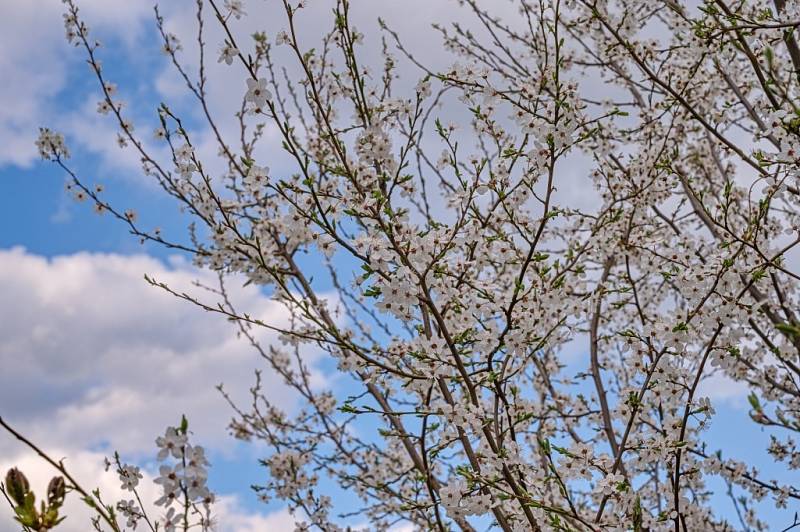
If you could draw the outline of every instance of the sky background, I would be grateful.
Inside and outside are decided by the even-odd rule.
[[[167,237],[184,240],[186,219],[152,181],[141,173],[136,156],[116,145],[113,119],[94,112],[100,93],[80,49],[69,46],[64,38],[61,3],[56,0],[1,0],[0,9],[0,184],[0,379],[0,414],[55,456],[64,456],[75,476],[113,498],[120,493],[116,475],[102,472],[103,457],[114,449],[153,472],[154,439],[186,413],[197,442],[209,447],[212,463],[210,486],[222,496],[216,510],[225,532],[291,530],[292,518],[279,503],[260,504],[247,486],[263,479],[258,445],[236,443],[225,431],[232,412],[214,387],[220,383],[242,400],[260,363],[255,352],[238,339],[231,324],[147,285],[142,276],[148,274],[181,290],[196,280],[213,283],[216,277],[192,266],[185,257],[153,244],[141,245],[119,222],[94,213],[89,203],[76,203],[65,190],[66,176],[55,165],[39,160],[34,143],[40,125],[62,132],[73,155],[70,165],[86,183],[103,183],[106,198],[119,209],[135,208],[145,228],[159,227]],[[148,142],[157,123],[155,109],[161,100],[185,115],[190,126],[199,124],[186,94],[160,49],[150,0],[79,0],[85,21],[104,45],[101,56],[108,79],[116,83],[137,129]],[[361,32],[375,32],[378,12],[411,41],[411,47],[434,65],[448,62],[427,22],[467,18],[447,0],[387,1],[379,3],[354,2],[354,17]],[[751,456],[775,478],[785,477],[756,454],[768,437],[747,420],[746,389],[713,378],[705,391],[715,399],[718,412],[712,430],[739,459]],[[244,74],[215,63],[220,36],[209,24],[211,95],[222,117],[244,93]],[[41,492],[52,473],[25,449],[0,433],[0,471],[19,464]],[[193,1],[171,0],[161,5],[167,27],[183,38],[186,58],[192,58]],[[246,3],[252,17],[240,23],[242,35],[263,28],[273,40],[281,14],[274,0]],[[233,287],[240,308],[267,321],[281,320],[280,310],[255,288]],[[304,32],[313,37],[330,22],[328,3],[305,14]],[[265,372],[272,399],[291,410],[294,398]],[[764,506],[764,518],[780,527],[790,524],[795,507],[779,513]],[[208,132],[196,126],[200,152],[213,155],[216,151]],[[319,362],[317,379],[346,393],[347,389]],[[75,507],[62,529],[68,532],[87,530]],[[273,170],[282,168],[279,148],[259,154]],[[0,532],[11,531],[8,508],[0,504]],[[717,496],[719,512],[731,516],[731,505],[721,492]],[[514,14],[507,2],[497,3],[498,14]],[[566,186],[564,190],[582,202],[581,190]],[[584,365],[580,349],[569,363]]]

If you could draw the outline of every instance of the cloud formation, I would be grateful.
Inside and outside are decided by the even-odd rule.
[[[57,97],[66,86],[71,70],[89,73],[82,61],[65,41],[62,15],[65,7],[59,2],[48,0],[3,0],[3,15],[0,19],[0,72],[3,72],[4,83],[0,84],[0,101],[5,102],[0,108],[0,166],[8,164],[27,167],[37,158],[34,142],[40,126],[58,121],[67,110]],[[153,16],[149,2],[133,2],[126,0],[81,0],[80,5],[83,15],[106,34],[114,35],[128,50],[132,48],[146,18]]]
[[[228,440],[224,427],[232,412],[214,387],[221,382],[240,400],[253,381],[253,370],[260,363],[257,355],[244,340],[237,338],[235,327],[218,315],[207,313],[144,282],[145,272],[179,290],[198,291],[191,286],[195,278],[211,286],[217,280],[211,272],[200,271],[177,258],[170,267],[150,257],[82,253],[48,259],[17,249],[0,251],[0,316],[0,366],[10,369],[0,376],[0,404],[11,408],[3,414],[36,440],[79,449],[108,447],[129,453],[150,452],[154,437],[186,413],[201,442],[212,447]],[[253,287],[233,287],[232,297],[242,309],[271,323],[281,322],[283,310]],[[290,406],[293,398],[271,373],[267,371],[265,386],[279,404]]]

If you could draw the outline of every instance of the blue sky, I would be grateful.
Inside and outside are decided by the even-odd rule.
[[[80,50],[70,47],[63,38],[60,3],[50,0],[6,0],[0,24],[0,71],[9,82],[0,88],[0,178],[4,192],[0,197],[0,293],[15,294],[0,304],[1,363],[16,370],[0,374],[0,414],[72,461],[87,480],[113,492],[117,483],[113,475],[100,475],[99,460],[114,447],[141,463],[152,466],[153,441],[167,423],[174,423],[186,411],[200,441],[210,448],[213,464],[212,487],[227,497],[223,509],[233,532],[288,526],[290,519],[278,504],[259,504],[247,487],[262,478],[258,447],[234,442],[224,434],[231,412],[213,388],[219,378],[244,391],[252,382],[252,371],[258,364],[254,354],[236,340],[230,326],[146,285],[142,277],[146,272],[184,286],[205,274],[194,269],[184,256],[152,244],[140,245],[123,224],[94,213],[88,203],[76,203],[65,190],[66,175],[54,165],[37,159],[33,143],[39,125],[63,131],[72,152],[71,166],[87,183],[103,183],[107,200],[121,209],[135,208],[144,227],[160,227],[166,236],[184,239],[186,220],[174,203],[137,170],[136,158],[116,147],[111,120],[93,112],[99,94]],[[117,83],[144,138],[155,125],[155,107],[164,98],[180,110],[189,108],[158,49],[149,3],[120,0],[81,1],[87,19],[105,45],[102,54],[108,78]],[[714,392],[719,399],[712,430],[742,458],[768,438],[749,422],[742,389],[719,382]],[[42,483],[47,475],[22,448],[0,438],[0,465],[24,463]],[[253,288],[238,290],[245,307],[275,318],[269,300]],[[169,24],[180,30],[192,14],[184,9],[192,2],[173,2],[165,12]],[[795,508],[779,513],[764,505],[764,518],[776,525],[788,526]],[[170,364],[196,366],[199,382],[170,376]],[[786,476],[756,454],[752,459],[768,471],[767,478]],[[722,493],[716,493],[720,512],[730,515],[731,507]],[[294,400],[276,386],[276,398],[291,409]],[[225,370],[203,376],[201,369],[221,366]],[[223,83],[220,92],[238,86],[236,80]],[[85,530],[76,521],[65,530]],[[442,8],[429,8],[432,13],[442,15]]]

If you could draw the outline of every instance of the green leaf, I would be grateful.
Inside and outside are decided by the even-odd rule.
[[[777,323],[775,326],[778,330],[793,337],[797,337],[800,336],[800,328],[790,324]]]
[[[756,396],[754,392],[751,392],[748,396],[748,401],[754,410],[759,411],[763,410],[762,409],[758,397]]]

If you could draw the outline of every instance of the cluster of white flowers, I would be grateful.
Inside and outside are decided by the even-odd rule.
[[[216,498],[207,485],[209,463],[202,447],[189,444],[188,423],[183,419],[180,427],[168,427],[163,436],[157,438],[155,442],[158,448],[157,460],[162,463],[159,467],[159,476],[152,481],[161,488],[161,496],[154,502],[155,506],[165,506],[166,512],[160,519],[152,520],[148,515],[148,507],[143,507],[139,492],[140,482],[143,478],[143,474],[139,466],[122,463],[117,453],[112,461],[106,461],[107,468],[114,466],[120,480],[122,489],[133,493],[136,499],[122,500],[116,503],[115,508],[126,521],[126,526],[135,529],[142,519],[151,527],[158,526],[166,532],[186,531],[186,525],[206,531],[211,530],[212,522],[210,507]]]
[[[140,471],[139,467],[131,465],[124,465],[119,472],[120,480],[122,483],[121,488],[132,492],[138,485],[143,476]]]
[[[190,503],[198,502],[207,505],[214,501],[214,497],[207,487],[207,469],[208,464],[203,447],[189,445],[185,435],[178,432],[173,426],[166,430],[165,436],[158,439],[157,443],[161,450],[158,455],[158,460],[163,461],[171,457],[176,459],[176,463],[159,465],[159,476],[153,481],[162,487],[162,495],[154,504],[169,507],[178,501],[184,493]]]
[[[252,194],[257,196],[263,193],[264,188],[268,181],[269,175],[269,168],[255,165],[252,164],[243,180],[243,182],[247,190]]]
[[[67,41],[72,44],[79,45],[78,38],[81,36],[85,37],[88,33],[88,29],[84,23],[78,19],[76,10],[71,10],[63,14],[63,20],[65,31]]]
[[[46,128],[40,128],[39,136],[36,143],[40,156],[46,160],[52,160],[57,158],[64,159],[69,158],[70,154],[68,149],[65,144],[63,135]]]

